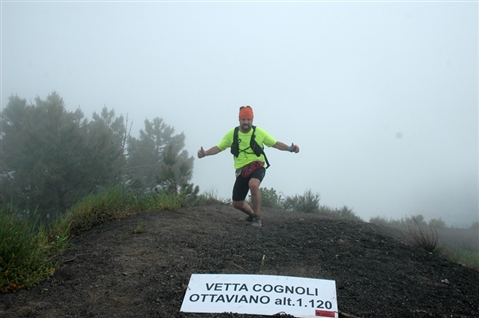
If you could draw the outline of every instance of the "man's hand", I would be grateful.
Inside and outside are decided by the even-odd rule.
[[[205,151],[203,148],[204,147],[201,147],[197,154],[200,159],[206,156],[210,156],[215,155],[222,151],[217,146],[213,146],[213,147]]]
[[[206,156],[206,151],[202,148],[204,147],[201,147],[197,154],[200,159]]]
[[[291,145],[291,146],[288,147],[288,150],[291,152],[298,153],[300,151],[299,146],[294,144],[293,142]]]
[[[287,151],[297,153],[300,151],[299,146],[292,143],[291,146],[289,146],[282,142],[278,141],[272,146],[275,148],[282,151]]]

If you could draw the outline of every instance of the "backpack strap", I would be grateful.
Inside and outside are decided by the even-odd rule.
[[[239,155],[239,147],[238,136],[239,126],[235,127],[233,135],[233,142],[230,149],[231,153],[236,157],[240,156]]]
[[[265,153],[263,148],[256,142],[255,137],[256,126],[252,126],[253,128],[253,133],[250,140],[250,147],[257,156],[263,155],[265,159],[267,166],[265,169],[269,168],[270,164]]]
[[[250,147],[254,153],[258,156],[263,155],[265,159],[265,161],[267,165],[266,169],[270,167],[270,164],[265,153],[263,148],[256,142],[255,137],[256,126],[253,125],[252,128],[253,128],[253,132],[251,136],[250,143]],[[239,126],[238,126],[234,128],[233,137],[233,142],[230,149],[231,153],[236,157],[238,157],[240,152],[239,147],[238,136]]]

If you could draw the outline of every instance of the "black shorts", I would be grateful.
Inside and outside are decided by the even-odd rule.
[[[260,180],[260,182],[262,181],[265,175],[266,169],[263,167],[255,170],[248,178],[244,178],[241,174],[237,177],[233,188],[232,199],[234,201],[244,201],[246,197],[249,190],[249,181],[251,178],[255,178]]]

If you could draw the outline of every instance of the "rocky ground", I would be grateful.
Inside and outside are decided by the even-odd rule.
[[[479,272],[448,261],[398,240],[392,233],[373,224],[341,220],[322,215],[267,209],[262,210],[263,227],[256,228],[239,219],[241,213],[229,206],[215,205],[203,207],[184,208],[176,212],[167,211],[143,213],[121,220],[101,224],[73,238],[70,247],[57,257],[62,263],[59,269],[46,281],[32,288],[8,294],[0,294],[0,316],[7,317],[258,317],[262,316],[231,313],[183,313],[180,309],[191,274],[196,273],[219,274],[255,274],[293,276],[334,280],[336,284],[337,300],[340,317],[479,317]],[[140,224],[143,232],[135,233]]]

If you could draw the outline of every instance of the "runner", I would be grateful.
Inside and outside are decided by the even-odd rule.
[[[232,201],[233,199],[233,207],[247,214],[245,220],[252,223],[253,226],[262,227],[262,222],[260,218],[261,200],[261,193],[259,188],[269,164],[264,151],[264,146],[272,147],[283,151],[287,151],[295,153],[299,153],[299,147],[293,143],[289,146],[282,142],[278,141],[263,129],[253,125],[254,116],[253,109],[249,106],[241,106],[239,113],[239,126],[228,131],[220,142],[206,151],[201,147],[198,153],[198,158],[214,155],[230,147],[231,152],[234,156],[234,167],[236,170],[236,179],[233,188]],[[252,207],[245,201],[248,191],[251,191],[251,195]]]

